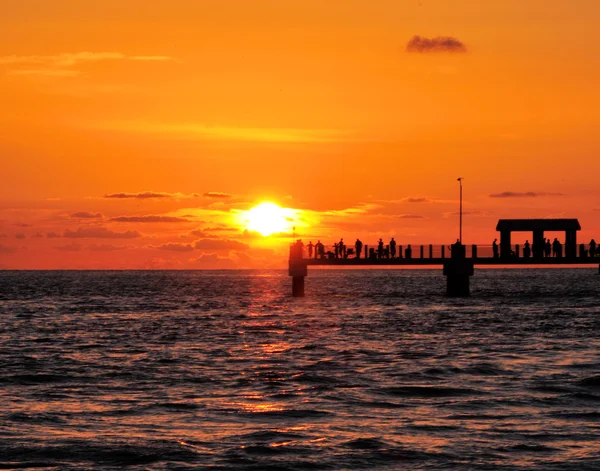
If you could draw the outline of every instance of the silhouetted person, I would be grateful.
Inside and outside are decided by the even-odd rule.
[[[319,239],[316,245],[315,245],[317,257],[321,259],[324,258],[325,253],[324,250],[324,246]]]
[[[378,257],[379,258],[381,259],[383,255],[383,251],[384,245],[382,239],[380,238],[378,243],[378,247],[377,251]]]
[[[523,257],[526,259],[530,258],[531,254],[531,246],[527,239],[524,245],[523,252]]]
[[[296,248],[299,258],[303,258],[303,249],[304,245],[301,240],[302,239],[298,239],[296,242]]]
[[[493,258],[499,258],[499,248],[497,243],[497,239],[494,239],[492,246],[493,254]]]
[[[554,257],[561,258],[562,256],[562,244],[557,240],[559,239],[555,238],[552,244],[552,248],[553,254]]]
[[[550,241],[550,239],[546,239],[544,250],[545,257],[550,257],[551,255],[552,249],[552,245]]]
[[[346,247],[343,242],[343,238],[341,238],[338,244],[339,254],[340,254],[340,258],[346,258]]]
[[[411,259],[412,257],[412,249],[410,244],[408,244],[405,250],[405,258],[407,259]]]
[[[339,247],[338,243],[334,243],[334,252],[336,260],[338,257],[339,259]]]
[[[595,240],[593,239],[592,238],[589,245],[589,249],[590,257],[593,258],[594,258],[596,254],[596,250],[597,246]]]
[[[396,242],[392,236],[390,243],[389,244],[391,258],[395,258],[396,256]]]
[[[312,241],[311,240],[307,246],[308,252],[308,258],[312,258],[313,256],[313,248],[315,247],[312,243]],[[316,257],[316,252],[315,255]]]
[[[362,251],[363,245],[363,243],[357,238],[356,243],[355,241],[355,246],[356,258],[360,259]]]

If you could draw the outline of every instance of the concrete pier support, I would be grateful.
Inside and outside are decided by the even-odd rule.
[[[472,259],[456,258],[444,262],[443,273],[447,278],[447,296],[452,297],[466,297],[470,296],[470,278],[474,273],[474,264]]]
[[[301,258],[290,258],[289,263],[289,274],[292,278],[292,297],[304,297],[305,293],[304,286],[305,277],[307,276],[307,265],[306,261]]]
[[[304,283],[305,277],[303,276],[293,276],[292,281],[292,296],[295,297],[304,297],[305,293],[304,288]]]

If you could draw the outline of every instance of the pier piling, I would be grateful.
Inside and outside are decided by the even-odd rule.
[[[469,259],[455,258],[444,262],[443,273],[447,278],[447,296],[452,297],[466,297],[470,296],[470,278],[474,273],[474,265],[473,261]]]
[[[295,244],[290,247],[289,270],[288,274],[292,277],[292,297],[304,297],[305,293],[304,288],[304,280],[307,275],[307,262],[303,258],[302,249],[302,245],[298,244]]]

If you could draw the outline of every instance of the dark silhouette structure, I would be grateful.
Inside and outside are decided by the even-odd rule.
[[[442,265],[444,274],[447,278],[447,296],[468,296],[470,292],[470,278],[474,273],[474,265],[525,265],[596,264],[600,256],[600,250],[593,238],[588,246],[584,244],[576,245],[576,232],[581,229],[577,219],[526,219],[524,220],[499,220],[497,228],[501,233],[501,242],[499,248],[496,238],[491,246],[463,245],[459,239],[452,246],[443,245],[435,247],[431,243],[426,251],[426,245],[416,246],[414,256],[412,247],[409,243],[405,248],[401,245],[391,244],[385,247],[381,238],[375,246],[364,245],[357,239],[355,246],[356,251],[346,249],[342,241],[337,244],[337,258],[333,251],[328,251],[326,257],[324,245],[319,240],[315,246],[315,258],[303,258],[303,243],[299,240],[290,247],[290,276],[294,277],[293,290],[294,296],[302,296],[304,292],[304,279],[308,265],[339,265],[359,267],[377,265],[420,266]],[[512,245],[510,240],[512,232],[528,232],[533,232],[533,245],[528,241],[522,246]],[[564,252],[563,245],[556,237],[553,243],[544,237],[544,231],[565,231],[565,239]],[[364,247],[364,259],[360,256]]]
[[[544,232],[565,232],[565,258],[575,258],[577,253],[577,231],[582,229],[577,219],[500,219],[497,225],[496,230],[500,232],[500,258],[509,260],[512,256],[511,249],[511,236],[513,232],[531,232],[533,235],[533,258],[536,259],[542,258],[547,252],[546,250],[547,244],[544,237]]]

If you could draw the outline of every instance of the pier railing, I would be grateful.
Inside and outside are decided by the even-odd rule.
[[[303,259],[331,260],[336,259],[368,259],[373,260],[396,259],[448,259],[452,257],[452,245],[428,244],[424,245],[418,244],[397,244],[395,250],[388,244],[384,244],[382,248],[376,243],[374,244],[364,244],[358,254],[355,245],[336,246],[332,245],[323,245],[320,251],[316,245],[310,246],[304,245],[301,252]],[[573,259],[588,259],[592,262],[600,259],[600,248],[596,247],[593,254],[588,244],[577,244],[574,257],[567,257],[570,248],[563,244],[559,252],[552,251],[534,254],[531,245],[528,249],[522,244],[512,244],[510,248],[510,256],[501,258],[501,249],[499,244],[495,253],[493,245],[465,244],[466,259],[487,259],[496,258],[504,260],[556,258]],[[300,253],[293,243],[292,246],[297,250],[296,255]]]

